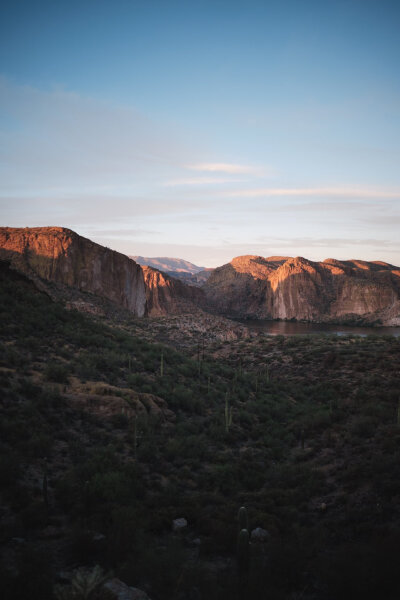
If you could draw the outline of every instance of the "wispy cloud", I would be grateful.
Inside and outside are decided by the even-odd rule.
[[[387,227],[389,226],[394,227],[392,226],[399,227],[400,225],[400,214],[388,214],[384,215],[380,214],[378,215],[363,216],[361,219],[362,221],[375,226],[383,226]]]
[[[272,169],[239,164],[227,163],[198,163],[196,164],[188,164],[184,166],[188,169],[206,172],[218,173],[237,174],[257,175],[261,176],[274,173]]]
[[[376,248],[397,248],[397,245],[395,241],[386,239],[368,238],[315,238],[311,237],[295,238],[270,238],[259,239],[260,242],[272,244],[277,248],[300,248],[304,247],[311,248],[347,248],[365,246]]]
[[[225,178],[209,177],[195,177],[191,178],[180,178],[167,181],[163,184],[167,187],[172,186],[187,186],[210,185],[217,185],[229,183],[229,184],[234,183],[242,182],[242,179]]]
[[[262,188],[235,190],[221,193],[222,195],[232,197],[252,198],[263,197],[300,197],[304,196],[311,197],[333,197],[364,198],[370,198],[377,199],[381,198],[388,199],[400,199],[400,189],[396,190],[392,190],[376,188],[360,187],[331,187],[309,188]]]
[[[2,118],[0,132],[0,168],[1,188],[6,195],[17,190],[30,190],[37,188],[41,192],[53,189],[77,187],[82,190],[87,186],[108,187],[118,193],[118,187],[131,185],[136,189],[141,184],[164,179],[179,169],[188,156],[195,156],[176,129],[155,121],[133,107],[116,105],[60,89],[42,90],[27,86],[17,86],[0,76],[0,113]]]
[[[133,238],[138,238],[144,236],[149,236],[158,235],[161,233],[159,231],[139,229],[125,229],[121,227],[120,229],[104,229],[93,227],[87,227],[84,229],[85,235],[94,236],[99,236],[110,239],[125,239],[129,240]]]

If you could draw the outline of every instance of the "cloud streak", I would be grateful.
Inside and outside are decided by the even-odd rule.
[[[206,163],[188,164],[184,166],[190,170],[194,170],[204,172],[217,173],[236,174],[240,174],[262,176],[272,172],[272,170],[267,169],[248,165],[225,163]]]
[[[327,197],[369,198],[377,199],[381,198],[386,199],[400,199],[400,189],[396,190],[391,190],[375,188],[361,187],[350,187],[329,187],[307,188],[263,188],[236,190],[222,193],[224,196],[246,198],[271,197]]]
[[[195,178],[183,178],[166,181],[164,184],[166,187],[181,186],[190,186],[214,185],[228,184],[242,182],[242,179],[223,178],[209,177],[201,177]]]
[[[86,186],[107,186],[116,190],[119,186],[130,185],[138,187],[138,183],[161,180],[176,170],[180,171],[188,155],[194,154],[176,129],[154,121],[132,107],[120,106],[63,90],[44,91],[27,86],[17,86],[0,77],[0,113],[2,117],[0,132],[0,164],[1,188],[8,193],[12,190],[61,188],[68,189],[73,187],[82,189]]]
[[[238,254],[260,254],[264,256],[282,253],[299,254],[316,259],[323,253],[340,258],[352,254],[397,263],[400,251],[395,228],[399,224],[400,190],[398,179],[392,179],[378,187],[379,180],[357,179],[371,185],[352,185],[349,178],[324,180],[322,174],[314,186],[303,183],[311,180],[311,173],[297,175],[289,172],[271,185],[267,177],[274,174],[271,168],[256,167],[264,161],[256,155],[230,162],[209,160],[219,154],[198,147],[198,139],[194,136],[188,141],[176,128],[157,123],[130,107],[121,107],[61,90],[45,91],[11,84],[0,77],[0,110],[3,114],[0,123],[0,214],[5,225],[16,226],[63,225],[132,254],[150,256],[172,254],[200,264],[222,264]]]

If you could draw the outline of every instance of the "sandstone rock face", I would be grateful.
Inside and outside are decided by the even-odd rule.
[[[126,256],[97,244],[65,228],[59,227],[27,228],[15,228],[1,227],[0,232],[0,258],[9,260],[15,268],[31,277],[35,277],[74,287],[82,291],[91,292],[104,297],[129,310],[137,316],[144,316],[146,307],[146,295],[143,274],[140,266]]]
[[[210,307],[214,310],[227,315],[244,318],[291,319],[321,322],[349,320],[353,318],[371,322],[379,320],[385,325],[397,325],[400,321],[400,268],[381,262],[367,262],[354,260],[344,261],[329,259],[322,262],[313,262],[301,257],[276,257],[242,256],[234,259],[228,264],[216,269],[203,287]]]
[[[160,316],[170,314],[180,314],[194,311],[199,307],[204,305],[204,295],[203,291],[195,287],[189,286],[178,280],[160,271],[151,267],[143,266],[144,279],[146,288],[147,312],[148,316]]]

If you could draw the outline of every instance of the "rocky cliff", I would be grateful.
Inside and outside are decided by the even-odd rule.
[[[184,283],[156,269],[146,266],[142,266],[146,288],[147,314],[150,316],[158,316],[170,314],[178,314],[196,311],[200,307],[204,306],[205,302],[205,297],[203,291],[198,288],[184,284]]]
[[[13,267],[34,279],[46,280],[73,287],[85,292],[91,292],[106,298],[130,311],[137,316],[144,316],[146,308],[146,297],[143,273],[140,266],[126,256],[97,244],[63,227],[17,228],[1,227],[0,232],[0,258],[10,261]]]
[[[319,263],[300,257],[295,258],[276,256],[265,258],[258,256],[240,256],[213,271],[201,289],[188,285],[152,267],[140,267],[136,262],[124,255],[99,245],[65,228],[59,227],[27,228],[14,228],[2,227],[0,231],[0,259],[8,260],[14,268],[26,274],[38,284],[48,281],[82,292],[90,292],[107,299],[139,316],[178,315],[184,313],[195,313],[200,308],[208,307],[212,312],[241,318],[292,319],[319,322],[337,321],[380,322],[387,325],[400,325],[400,268],[383,262],[366,262],[358,260],[340,261],[331,258]]]
[[[342,261],[328,259],[322,262],[313,262],[301,257],[276,257],[242,256],[234,259],[228,264],[216,269],[203,287],[210,307],[217,312],[232,316],[245,318],[292,319],[321,322],[357,320],[367,322],[379,321],[387,325],[400,325],[400,268],[381,262],[368,262],[356,260]]]

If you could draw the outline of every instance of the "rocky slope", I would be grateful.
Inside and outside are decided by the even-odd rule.
[[[146,289],[147,313],[150,316],[159,316],[171,314],[180,314],[190,312],[194,312],[205,304],[205,299],[203,291],[195,287],[186,285],[182,282],[156,269],[146,266],[142,267]]]
[[[50,281],[102,296],[127,309],[137,316],[144,316],[146,308],[146,297],[143,273],[140,266],[126,256],[97,244],[63,227],[17,228],[1,227],[0,232],[0,258],[10,261],[13,267],[37,281]]]
[[[192,273],[173,271],[166,271],[167,275],[179,280],[190,286],[202,287],[209,277],[214,269],[212,268],[207,268],[203,270],[196,273]]]
[[[143,267],[151,267],[181,281],[190,286],[201,287],[207,280],[213,270],[213,268],[200,267],[183,259],[164,257],[156,257],[152,258],[140,256],[129,256]]]
[[[352,320],[367,322],[379,321],[386,325],[400,325],[400,268],[383,262],[367,262],[358,260],[340,261],[333,259],[327,259],[322,262],[313,262],[301,257],[277,257],[241,256],[234,259],[228,264],[216,269],[203,287],[210,307],[217,312],[237,317],[275,319],[293,319],[319,322]]]

